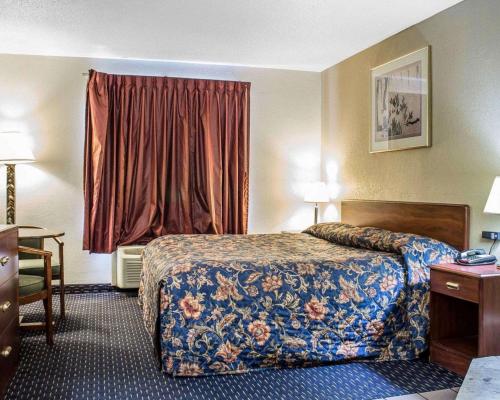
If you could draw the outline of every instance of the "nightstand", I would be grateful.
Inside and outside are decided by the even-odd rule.
[[[454,264],[431,265],[430,322],[430,357],[431,361],[440,365],[463,376],[467,371],[472,358],[495,355],[500,355],[500,271],[495,265],[468,267]]]

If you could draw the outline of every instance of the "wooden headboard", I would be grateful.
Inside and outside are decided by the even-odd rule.
[[[469,249],[469,221],[470,209],[468,205],[387,201],[363,200],[344,200],[341,204],[341,218],[342,222],[358,226],[372,226],[398,232],[407,232],[430,237],[449,244],[460,250]]]

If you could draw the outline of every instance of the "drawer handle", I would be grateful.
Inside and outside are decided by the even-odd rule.
[[[2,266],[2,267],[6,265],[9,261],[9,257],[7,256],[5,256],[0,258],[0,266]]]
[[[460,289],[460,285],[458,283],[452,282],[446,282],[446,287],[451,290],[458,290]]]
[[[5,346],[0,353],[2,357],[6,358],[9,357],[12,351],[12,347],[10,346]]]
[[[3,312],[7,312],[11,306],[11,302],[9,301],[7,301],[3,303],[0,308],[2,311]]]

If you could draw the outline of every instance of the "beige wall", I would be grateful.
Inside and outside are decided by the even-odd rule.
[[[250,211],[249,228],[251,232],[271,232],[286,228],[298,228],[306,226],[312,220],[312,210],[302,202],[303,183],[320,177],[321,114],[321,79],[319,73],[250,68],[172,63],[125,61],[95,59],[0,55],[0,131],[15,129],[30,135],[34,142],[35,164],[17,166],[17,219],[19,224],[34,224],[66,230],[67,280],[71,283],[87,283],[110,282],[110,257],[106,255],[91,255],[81,250],[83,207],[82,184],[85,95],[86,78],[81,74],[91,68],[112,73],[179,76],[201,78],[251,81]],[[5,222],[5,168],[0,166],[0,223]]]
[[[486,215],[482,212],[494,176],[500,175],[500,44],[500,2],[496,0],[467,0],[356,55],[322,73],[323,163],[327,177],[327,169],[333,170],[329,177],[340,185],[342,198],[424,201],[470,204],[472,211],[471,242],[473,246],[487,247],[491,242],[479,240],[481,229],[500,229],[500,216]],[[433,136],[431,148],[374,154],[368,154],[370,119],[370,69],[427,45],[432,45],[432,126]]]

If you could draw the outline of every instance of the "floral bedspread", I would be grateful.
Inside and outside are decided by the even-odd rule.
[[[154,240],[144,249],[139,301],[143,309],[145,325],[157,346],[163,370],[171,375],[186,376],[241,372],[264,367],[282,367],[356,359],[392,360],[417,358],[427,348],[429,264],[451,262],[457,251],[442,242],[410,234],[395,233],[375,228],[359,228],[339,223],[316,224],[300,234],[226,235],[169,235]]]

